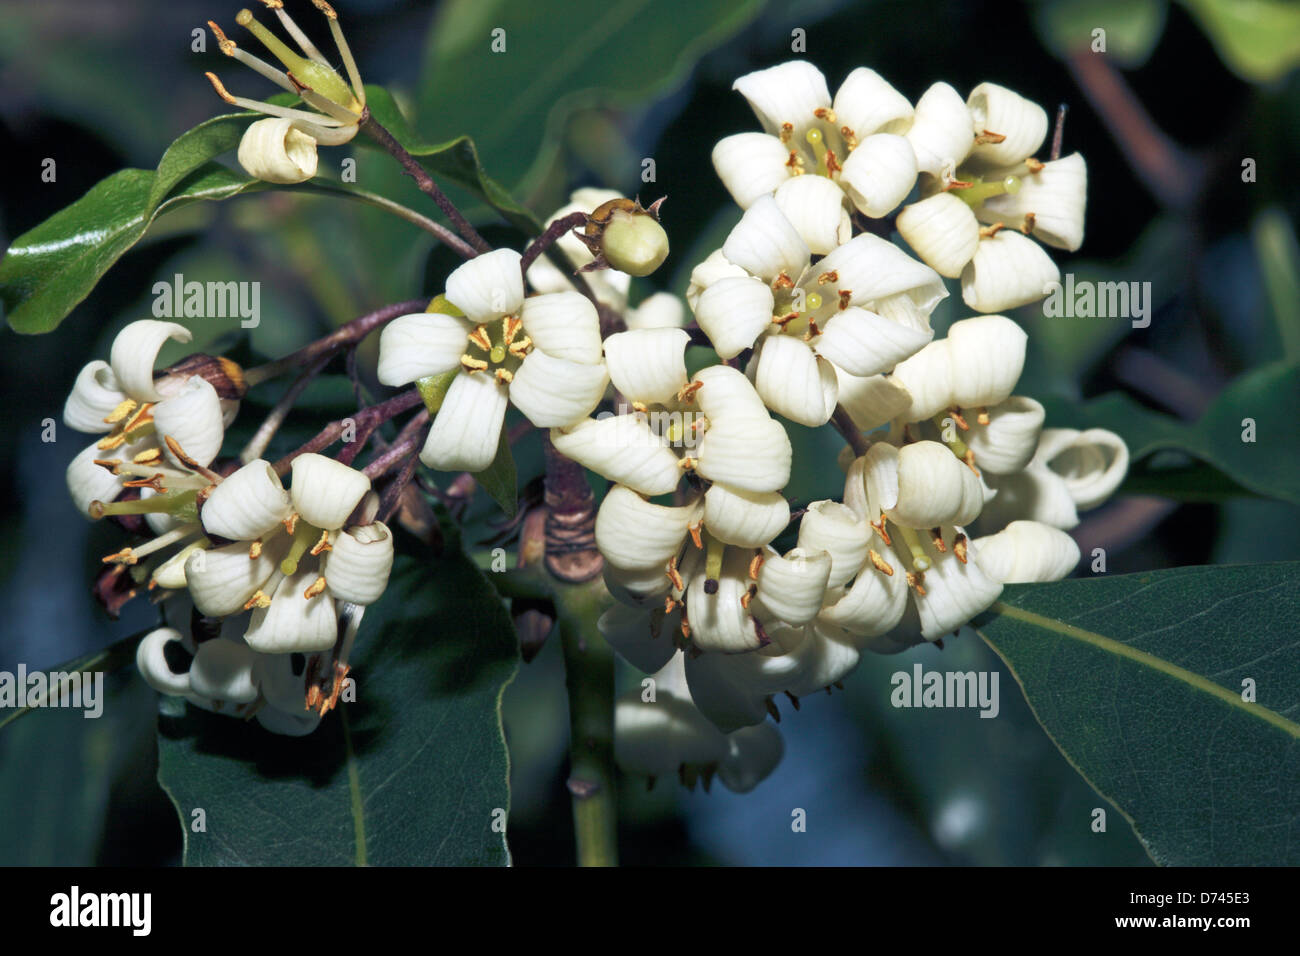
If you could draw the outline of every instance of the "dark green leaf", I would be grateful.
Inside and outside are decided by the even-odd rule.
[[[1226,64],[1246,80],[1259,83],[1269,83],[1281,78],[1300,62],[1300,6],[1289,0],[1182,0],[1209,37]]]
[[[1294,625],[1300,610],[1300,563],[1228,567],[1195,567],[1042,585],[1011,585],[979,625],[980,632],[1012,671],[1041,724],[1078,771],[1121,810],[1157,862],[1182,865],[1295,864],[1300,861],[1300,840],[1293,825],[1300,813],[1300,726],[1292,719],[1300,707],[1300,648]]]
[[[485,578],[458,551],[439,558],[409,539],[402,541],[387,593],[363,618],[353,662],[357,701],[339,705],[313,734],[303,738],[277,737],[256,725],[191,709],[182,717],[164,717],[160,724],[160,782],[176,805],[186,837],[185,862],[206,865],[376,865],[499,864],[509,862],[504,837],[493,825],[509,808],[507,761],[498,701],[516,666],[516,643],[509,616]],[[191,833],[192,810],[205,809],[207,833]]]
[[[1167,10],[1166,0],[1042,0],[1035,7],[1035,25],[1043,42],[1059,56],[1065,56],[1079,49],[1112,55],[1122,67],[1135,68],[1145,63],[1163,31]],[[1105,31],[1105,47],[1094,49],[1094,32],[1097,28]]]
[[[159,162],[144,212],[149,213],[167,196],[173,187],[200,166],[227,151],[236,148],[253,114],[241,113],[214,117],[185,132],[170,145]]]

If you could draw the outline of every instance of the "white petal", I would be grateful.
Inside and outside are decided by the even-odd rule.
[[[819,621],[796,631],[777,632],[776,640],[788,649],[788,655],[800,662],[798,678],[782,689],[796,698],[825,690],[855,670],[860,660],[860,654],[851,635],[828,623]],[[797,643],[789,644],[787,635],[798,635]]]
[[[708,337],[721,358],[728,359],[753,346],[756,338],[771,325],[774,299],[771,289],[762,281],[756,278],[722,278],[705,289],[697,299],[695,313],[698,324]]]
[[[779,492],[750,492],[713,483],[705,494],[704,523],[710,534],[724,543],[746,548],[757,548],[766,545],[790,523],[790,512],[787,500]]]
[[[794,548],[784,556],[769,552],[759,571],[755,603],[764,620],[773,619],[795,626],[810,622],[820,612],[832,566],[831,555],[824,551],[809,552],[802,548]]]
[[[220,451],[224,438],[223,414],[220,400],[214,387],[200,376],[190,376],[179,391],[155,405],[152,412],[160,446],[166,459],[178,467],[184,467],[171,451],[164,439],[169,436],[175,440],[186,455],[204,467],[212,463]]]
[[[952,373],[952,401],[961,408],[975,408],[995,405],[1007,399],[1018,381],[1024,365],[1027,335],[1014,321],[1002,316],[987,315],[954,322],[947,334]]]
[[[495,458],[508,401],[507,387],[489,374],[457,374],[451,385],[430,430],[420,457],[424,464],[437,470],[478,472],[487,468]]]
[[[722,573],[717,580],[717,589],[712,595],[706,592],[706,572],[702,568],[689,580],[686,598],[692,642],[704,652],[736,653],[755,649],[762,643],[752,616],[740,603],[750,584],[747,572],[749,556],[741,551],[730,550],[724,559]]]
[[[737,793],[749,793],[779,765],[784,753],[784,744],[779,730],[770,722],[751,727],[744,727],[727,735],[729,750],[718,769],[718,779],[731,791]]]
[[[486,322],[506,315],[518,315],[524,300],[523,278],[520,265],[522,257],[519,253],[509,249],[500,249],[481,254],[457,267],[446,279],[446,298],[458,308],[475,324]]]
[[[790,150],[775,136],[764,133],[748,132],[726,137],[718,141],[712,152],[713,166],[724,186],[742,209],[746,209],[760,196],[769,195],[791,176],[787,164]]]
[[[999,312],[1040,300],[1050,292],[1053,284],[1060,281],[1059,269],[1042,247],[1017,231],[1002,229],[996,235],[981,239],[972,260],[964,269],[961,276],[963,301],[974,310],[982,312]]]
[[[685,674],[691,696],[699,709],[712,724],[725,733],[762,723],[767,719],[766,699],[797,680],[802,661],[782,652],[780,647],[773,647],[771,654],[763,652],[739,654],[705,653],[685,661]]]
[[[418,313],[393,319],[381,332],[377,376],[382,384],[399,387],[423,377],[442,373],[458,367],[461,356],[466,353],[471,324],[463,319],[446,314]]]
[[[789,481],[792,453],[788,435],[779,423],[769,418],[747,418],[738,420],[728,418],[712,421],[700,444],[696,471],[701,477],[725,484],[734,489],[760,492],[778,491]]]
[[[728,261],[719,248],[713,252],[702,262],[695,266],[692,270],[685,298],[692,312],[697,308],[699,298],[706,288],[723,278],[747,278],[750,274],[740,267]]]
[[[980,528],[998,529],[1016,520],[1031,520],[1067,530],[1078,525],[1079,520],[1076,506],[1063,479],[1044,466],[1031,463],[1024,471],[1006,476],[985,475],[985,481],[997,494],[984,504],[980,519]]]
[[[915,154],[910,143],[902,136],[884,133],[870,136],[860,142],[844,163],[840,178],[840,184],[859,211],[873,219],[888,215],[910,194],[918,174]]]
[[[1027,583],[1056,581],[1067,577],[1077,565],[1080,557],[1078,545],[1069,534],[1051,526],[1032,521],[1014,521],[998,534],[975,539],[972,544],[980,569],[990,578],[1001,583]]]
[[[839,247],[819,261],[816,271],[820,274],[834,272],[839,278],[832,284],[837,291],[850,293],[849,304],[868,307],[873,303],[892,296],[905,294],[927,315],[947,294],[941,278],[934,270],[910,257],[901,249],[886,240],[870,234],[862,234]]]
[[[615,388],[629,400],[647,403],[669,403],[687,383],[685,352],[691,336],[681,328],[648,328],[612,334],[605,340],[604,347],[609,376]]]
[[[776,66],[746,74],[735,81],[732,87],[744,96],[767,132],[774,135],[780,133],[783,124],[790,123],[793,127],[793,136],[802,137],[803,133],[815,119],[814,111],[831,107],[832,101],[824,76],[816,67],[805,61],[789,61]]]
[[[1013,165],[1036,153],[1045,139],[1048,127],[1048,116],[1041,106],[1002,86],[986,82],[976,86],[968,98],[967,103],[975,136],[988,132],[1006,137],[1000,142],[974,145],[971,158],[987,165],[1000,166]]]
[[[1043,456],[1044,449],[1040,443],[1039,453],[1043,464],[1064,480],[1066,487],[1078,510],[1083,511],[1097,507],[1111,495],[1123,480],[1127,472],[1129,456],[1127,446],[1117,434],[1103,429],[1089,429],[1078,434],[1064,447],[1049,456]]]
[[[663,568],[627,570],[617,568],[605,561],[603,572],[604,583],[611,594],[619,603],[643,609],[662,608],[665,597],[673,587]]]
[[[318,168],[317,139],[293,126],[296,121],[289,118],[271,117],[251,123],[240,140],[236,158],[247,173],[256,179],[282,185],[301,183],[314,177]]]
[[[678,296],[664,292],[657,292],[650,295],[635,308],[626,313],[625,320],[628,330],[680,328],[686,324],[686,312],[684,304]]]
[[[1016,194],[1004,194],[987,200],[975,211],[982,221],[990,223],[1001,221],[1012,227],[1019,228],[1029,214],[1033,214],[1032,236],[1053,247],[1076,251],[1083,242],[1086,205],[1087,174],[1085,161],[1080,154],[1075,153],[1060,159],[1046,162],[1038,172],[1032,174],[1022,167],[1015,171],[1022,185]]]
[[[886,565],[893,569],[894,574],[887,574],[868,562],[857,575],[852,584],[821,612],[819,619],[842,628],[858,638],[876,637],[887,633],[897,626],[906,610],[908,589],[903,565],[889,548],[878,544],[878,553]]]
[[[64,423],[75,430],[94,434],[111,431],[112,426],[103,420],[127,398],[119,387],[110,366],[101,360],[95,360],[83,367],[78,375],[73,389],[65,403],[63,414]]]
[[[249,546],[244,542],[192,553],[186,562],[185,573],[187,584],[195,606],[203,615],[222,617],[240,612],[254,593],[266,583],[288,551],[289,541],[288,536],[280,535],[268,542],[257,559],[249,558]]]
[[[839,125],[848,128],[860,142],[875,133],[903,133],[911,126],[913,109],[909,101],[874,70],[859,66],[849,74],[836,92],[833,107]]]
[[[773,194],[778,207],[813,254],[824,255],[850,238],[851,232],[844,205],[844,194],[840,187],[826,177],[813,175],[803,175],[787,179]]]
[[[369,605],[377,601],[386,589],[394,558],[393,536],[388,527],[380,521],[342,531],[331,543],[331,548],[322,558],[320,573],[325,576],[330,596],[359,605]]]
[[[268,462],[258,459],[243,466],[219,483],[203,504],[200,513],[203,526],[208,533],[234,541],[252,541],[275,529],[292,511],[291,497],[282,485],[281,480]]]
[[[258,654],[253,666],[253,676],[270,708],[291,714],[306,713],[305,706],[307,674],[309,659],[302,655],[297,655],[296,667],[293,653],[279,654]]]
[[[909,394],[911,404],[902,414],[904,421],[920,421],[929,419],[952,404],[953,380],[951,353],[948,338],[932,342],[897,366],[890,377],[895,384],[900,386]]]
[[[204,538],[199,541],[185,547],[155,567],[149,581],[149,587],[159,587],[167,589],[180,589],[188,587],[185,575],[185,566],[190,555],[210,545],[209,539]]]
[[[861,495],[864,505],[856,508],[851,504],[849,490],[845,494],[845,503],[871,521],[893,510],[898,503],[899,485],[898,469],[901,449],[889,443],[877,442],[871,446],[866,455],[861,458],[862,466],[860,475],[863,486]],[[853,496],[856,501],[859,495],[855,491]],[[846,490],[849,481],[846,477]]]
[[[603,398],[609,379],[604,364],[585,364],[556,357],[538,348],[527,355],[515,373],[509,388],[509,400],[538,428],[560,427],[573,424],[589,415]]]
[[[894,378],[881,375],[862,377],[850,374],[837,364],[836,371],[839,386],[838,401],[846,410],[855,425],[864,432],[873,430],[905,412],[911,406],[911,398],[905,387]]]
[[[310,453],[295,457],[291,466],[291,497],[293,508],[305,520],[319,529],[336,530],[342,527],[370,488],[370,480],[364,473],[326,456]]]
[[[647,674],[652,674],[660,670],[670,662],[677,651],[672,635],[680,626],[680,612],[665,616],[661,608],[654,610],[643,610],[616,604],[602,614],[597,623],[600,633],[615,651],[633,666]]]
[[[681,475],[677,457],[660,437],[651,432],[645,421],[634,415],[610,415],[581,422],[571,428],[551,430],[551,441],[560,453],[610,480],[651,496],[671,492],[677,485]]]
[[[230,640],[217,639],[206,641],[199,645],[190,669],[190,691],[195,694],[229,703],[250,703],[258,697],[258,689],[253,679],[253,665],[256,655],[248,646]]]
[[[867,521],[845,505],[831,501],[819,501],[811,503],[800,522],[797,546],[807,552],[823,550],[831,555],[833,567],[826,586],[835,587],[845,583],[856,575],[866,559],[871,531]]]
[[[814,344],[817,353],[831,362],[838,368],[858,376],[871,376],[893,369],[898,363],[916,353],[932,339],[934,333],[914,329],[860,308],[851,307],[833,315]]]
[[[654,568],[663,573],[669,560],[675,556],[687,534],[688,526],[698,521],[702,510],[698,504],[674,507],[651,503],[631,489],[617,484],[608,491],[597,513],[595,525],[596,544],[607,562],[616,567],[630,570]]]
[[[180,632],[171,628],[159,628],[149,633],[140,641],[136,651],[136,667],[148,685],[158,692],[174,696],[183,696],[190,692],[189,666],[191,655]],[[172,661],[166,651],[167,645],[175,643],[184,653],[171,652],[176,663],[184,662],[185,668],[179,672],[172,669]]]
[[[975,547],[968,546],[968,560],[963,564],[950,547],[946,552],[938,553],[926,543],[932,566],[924,572],[924,595],[914,591],[913,600],[919,619],[920,636],[930,641],[942,638],[956,630],[996,601],[1002,590],[1001,584],[992,580],[979,569]]]
[[[764,337],[761,347],[753,360],[756,364],[755,387],[768,407],[795,422],[813,427],[825,424],[834,412],[838,388],[833,367],[828,361],[819,358],[808,344],[790,335],[778,334]]]
[[[338,620],[334,602],[327,592],[305,599],[304,592],[315,582],[316,571],[303,570],[282,580],[273,595],[269,607],[254,609],[245,638],[248,646],[259,653],[268,654],[321,651],[332,647],[338,636]]]
[[[524,330],[537,348],[557,358],[590,365],[598,364],[602,354],[599,317],[595,307],[584,295],[576,292],[559,292],[530,297],[524,301],[521,314]]]
[[[929,87],[916,104],[913,122],[906,135],[916,154],[918,170],[937,176],[946,168],[955,169],[970,154],[974,139],[970,114],[959,93],[947,83],[939,82]]]
[[[620,768],[626,772],[654,777],[678,773],[680,766],[702,767],[716,765],[728,752],[727,738],[703,716],[694,704],[681,676],[682,654],[675,654],[663,669],[653,675],[656,692],[654,701],[643,701],[640,687],[619,696],[615,706],[615,758]],[[676,686],[679,682],[683,685],[679,691]]]
[[[975,455],[977,466],[981,471],[996,475],[1006,475],[1021,471],[1034,456],[1045,417],[1043,406],[1033,399],[1022,396],[1012,396],[988,409],[989,424],[981,425],[974,419],[969,420],[970,430],[961,437]]]
[[[897,467],[898,481],[898,500],[889,514],[890,519],[906,527],[928,529],[942,525],[966,525],[979,515],[983,502],[983,492],[979,480],[968,466],[943,445],[933,441],[919,441],[903,446],[899,451]]]
[[[107,503],[115,499],[123,490],[121,479],[106,468],[93,463],[97,459],[103,460],[108,453],[92,444],[80,452],[68,465],[65,475],[68,492],[78,510],[83,516],[89,517],[90,504],[97,500]]]
[[[702,386],[694,394],[694,400],[700,411],[712,421],[727,418],[768,418],[767,409],[753,385],[745,375],[737,369],[723,365],[705,367],[695,374],[694,381]]]
[[[153,372],[158,353],[169,338],[185,344],[192,340],[192,334],[188,329],[176,323],[151,320],[139,320],[129,324],[115,337],[111,350],[110,363],[119,388],[129,397],[142,402],[158,402],[163,398],[153,385]]]
[[[774,198],[765,196],[755,200],[725,240],[722,251],[728,261],[769,282],[782,274],[796,280],[809,263],[810,250],[795,227],[781,211]]]
[[[957,278],[974,256],[979,244],[979,223],[969,205],[951,192],[941,192],[905,207],[897,217],[896,224],[899,232],[921,259],[943,276]]]

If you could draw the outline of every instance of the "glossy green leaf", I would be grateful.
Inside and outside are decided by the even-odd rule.
[[[420,85],[419,124],[426,134],[439,137],[469,134],[489,161],[494,175],[515,193],[526,196],[554,157],[566,117],[578,107],[624,106],[676,87],[701,55],[719,45],[756,17],[763,5],[755,0],[708,0],[676,5],[670,11],[648,0],[575,0],[562,5],[508,3],[503,0],[453,0],[440,6],[429,35],[426,72]]]
[[[167,199],[151,209],[150,198],[155,174],[149,170],[125,169],[101,181],[84,196],[20,237],[12,243],[0,264],[0,301],[4,306],[9,325],[20,333],[42,333],[54,329],[91,291],[104,273],[142,237],[155,218],[165,212],[199,200],[221,200],[263,185],[246,176],[209,161],[182,179]]]
[[[1052,427],[1105,428],[1120,434],[1128,445],[1132,459],[1137,462],[1163,449],[1180,450],[1215,467],[1230,479],[1256,494],[1300,504],[1300,442],[1296,442],[1295,408],[1300,407],[1300,367],[1279,363],[1258,368],[1232,382],[1215,400],[1199,421],[1193,425],[1143,407],[1126,395],[1111,393],[1081,406],[1059,401],[1044,401]]]
[[[479,484],[508,516],[513,517],[517,510],[517,469],[507,435],[507,430],[503,428],[500,436],[498,449],[493,461],[484,471],[475,474],[475,478]]]
[[[1106,54],[1125,67],[1136,67],[1145,63],[1163,31],[1167,10],[1166,0],[1042,0],[1035,7],[1035,25],[1045,45],[1062,58],[1080,49]],[[1096,30],[1104,30],[1104,48],[1098,49],[1093,45],[1101,42],[1101,35],[1095,34]]]
[[[174,186],[205,163],[238,146],[253,113],[241,113],[218,116],[199,124],[178,137],[168,148],[159,162],[151,187],[145,212],[150,212],[166,197]]]
[[[357,701],[340,705],[313,734],[300,738],[274,736],[257,725],[190,709],[181,716],[160,719],[160,781],[176,806],[186,838],[185,862],[194,865],[477,865],[509,862],[502,826],[509,807],[508,764],[499,711],[500,695],[517,667],[516,643],[510,619],[485,577],[457,551],[439,558],[407,537],[402,541],[387,592],[364,616],[353,661]],[[207,832],[192,832],[193,809],[204,808]]]
[[[1179,865],[1294,865],[1300,861],[1300,837],[1293,824],[1300,812],[1300,729],[1294,718],[1300,707],[1300,649],[1294,623],[1300,612],[1300,563],[1225,567],[1193,567],[1043,585],[1011,585],[978,626],[981,634],[1013,672],[1038,720],[1081,775],[1122,811],[1156,862]]]
[[[1300,63],[1300,6],[1290,0],[1181,0],[1204,30],[1229,68],[1250,82],[1266,83],[1279,79]]]

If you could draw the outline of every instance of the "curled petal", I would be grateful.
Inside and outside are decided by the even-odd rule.
[[[189,673],[192,655],[179,631],[171,628],[159,628],[146,635],[137,646],[135,658],[137,669],[148,685],[158,692],[174,696],[183,696],[191,691]]]
[[[620,569],[605,561],[603,572],[604,581],[611,594],[619,603],[646,610],[663,606],[664,598],[673,587],[663,568],[655,568],[628,570]]]
[[[985,82],[977,85],[966,100],[976,138],[988,131],[1004,138],[997,142],[976,143],[972,151],[972,159],[988,165],[1003,166],[1013,165],[1036,153],[1044,141],[1048,127],[1048,116],[1041,106],[1000,85]]]
[[[794,548],[783,556],[773,553],[768,554],[759,571],[756,599],[764,619],[774,619],[793,626],[805,624],[816,617],[821,608],[832,566],[831,555],[824,551],[809,552],[802,548]]]
[[[702,566],[689,580],[686,597],[692,642],[704,652],[736,653],[756,649],[762,642],[750,612],[740,603],[750,583],[747,573],[749,555],[733,550],[724,557],[722,573],[716,580],[716,588],[713,593],[708,593],[706,573]]]
[[[821,612],[819,619],[843,629],[856,638],[874,638],[885,634],[894,629],[902,619],[907,606],[908,588],[902,563],[888,547],[878,544],[878,552],[884,565],[895,570],[893,574],[886,574],[869,563],[861,570],[848,588],[839,592],[832,592],[835,598]],[[865,642],[856,641],[861,648],[867,647]]]
[[[979,244],[979,222],[968,204],[950,192],[941,192],[905,207],[897,217],[896,224],[899,232],[920,258],[941,275],[957,279],[974,256]]]
[[[118,387],[129,397],[141,402],[158,402],[164,397],[154,387],[153,372],[159,352],[169,338],[185,344],[192,340],[192,334],[188,329],[176,323],[153,320],[140,320],[128,324],[115,338],[111,349],[110,362]]]
[[[790,61],[744,75],[734,82],[733,89],[741,93],[749,103],[768,134],[779,134],[784,123],[792,124],[794,137],[801,137],[815,120],[814,111],[831,107],[832,101],[824,76],[816,67],[805,61]]]
[[[281,580],[268,606],[254,609],[245,638],[249,647],[261,654],[306,653],[331,649],[338,636],[338,621],[334,600],[326,593],[319,593],[309,598],[304,595],[317,577],[316,570],[302,570]]]
[[[386,589],[394,558],[393,536],[387,526],[380,521],[343,531],[331,541],[331,549],[322,558],[321,573],[326,579],[330,595],[336,599],[364,606],[372,604],[380,598]]]
[[[172,437],[188,457],[205,467],[212,463],[220,451],[224,438],[223,415],[221,402],[214,387],[200,376],[191,376],[177,393],[158,403],[153,410],[154,423],[165,458],[178,467],[184,467],[165,442],[166,437]]]
[[[669,403],[688,382],[684,354],[690,338],[685,330],[678,328],[645,328],[610,335],[605,341],[604,347],[609,376],[615,388],[628,399],[648,403]]]
[[[913,122],[906,135],[916,154],[918,170],[938,177],[945,169],[954,169],[970,154],[974,141],[970,112],[957,91],[947,83],[939,82],[929,87],[916,104]]]
[[[481,254],[457,267],[446,279],[446,297],[474,323],[482,323],[507,315],[518,315],[524,301],[523,277],[520,266],[522,256],[517,252],[506,248]]]
[[[730,359],[752,346],[759,335],[771,325],[774,301],[770,287],[757,278],[721,278],[703,291],[696,301],[695,314],[698,323],[722,359]]]
[[[295,127],[295,120],[287,118],[266,118],[250,124],[240,141],[237,153],[238,162],[250,176],[262,181],[284,185],[302,183],[314,177],[318,169],[317,139]]]
[[[881,515],[892,511],[898,503],[899,491],[899,477],[898,472],[900,453],[899,447],[883,442],[874,443],[862,459],[861,478],[863,486],[861,500],[865,502],[865,507],[854,509],[873,522]],[[849,491],[845,491],[845,504],[851,507]],[[856,491],[852,498],[859,500]]]
[[[687,534],[688,526],[698,520],[701,510],[698,504],[674,507],[651,503],[635,491],[617,484],[606,495],[597,513],[595,528],[596,544],[608,563],[623,569],[656,569],[662,573],[670,559],[676,555]]]
[[[250,703],[258,697],[258,689],[253,676],[253,665],[257,655],[246,644],[219,638],[199,644],[189,671],[190,692],[210,699],[237,704]]]
[[[934,337],[932,330],[920,330],[858,307],[851,307],[833,315],[814,344],[817,353],[832,362],[837,368],[856,376],[872,376],[893,369],[898,363],[916,353]]]
[[[829,362],[820,358],[807,343],[788,335],[765,336],[756,357],[755,387],[768,407],[795,422],[812,427],[821,425],[828,421],[836,405],[838,387],[833,368]]]
[[[293,714],[305,712],[305,705],[308,659],[305,655],[294,653],[278,654],[258,654],[254,664],[253,675],[267,703],[271,708]]]
[[[900,416],[906,421],[922,421],[930,418],[953,403],[953,384],[952,356],[949,339],[941,339],[930,343],[915,354],[897,365],[889,379],[897,385],[902,387],[910,397],[910,405]]]
[[[979,480],[966,464],[959,460],[943,445],[930,441],[919,441],[903,446],[899,451],[897,465],[898,490],[896,503],[889,513],[890,519],[906,527],[927,529],[942,525],[965,525],[975,520],[983,506],[983,491]]]
[[[789,480],[792,457],[791,445],[784,429],[778,422],[766,417],[756,418],[712,420],[700,444],[696,469],[699,475],[711,481],[723,483],[735,489],[757,492],[779,491]]]
[[[226,478],[213,489],[201,508],[201,520],[207,533],[234,541],[252,541],[275,529],[292,511],[291,496],[283,487],[280,479],[268,462],[259,459],[246,464]]]
[[[640,688],[621,695],[615,704],[615,760],[624,772],[655,777],[677,773],[682,766],[703,767],[717,765],[728,752],[727,739],[695,706],[681,676],[682,654],[675,654],[665,667],[653,675],[655,695],[652,701],[643,700]]]
[[[999,312],[1037,301],[1045,297],[1060,280],[1059,269],[1041,246],[1018,232],[1004,229],[994,235],[981,239],[972,260],[964,269],[961,276],[963,299],[970,308],[980,312]]]
[[[753,492],[732,488],[714,482],[705,494],[704,523],[710,534],[724,543],[746,548],[757,548],[766,545],[790,523],[790,507],[784,496],[777,492]]]
[[[509,388],[509,400],[538,428],[561,427],[575,423],[590,414],[601,401],[610,379],[604,364],[587,364],[556,357],[538,348],[527,355],[515,373]]]
[[[818,501],[810,504],[800,523],[797,545],[807,553],[822,550],[830,554],[833,566],[826,586],[837,587],[852,579],[858,572],[867,558],[868,547],[871,531],[866,519],[857,515],[849,506],[832,501]]]
[[[847,212],[844,207],[844,193],[838,185],[824,176],[804,175],[787,179],[773,194],[778,207],[813,254],[824,255],[851,237],[851,226]]]
[[[646,495],[657,495],[671,492],[677,485],[681,475],[677,457],[663,439],[653,433],[641,417],[634,415],[611,415],[583,421],[569,428],[552,430],[550,438],[560,453],[610,480],[627,486]]]
[[[185,565],[190,555],[209,546],[209,541],[205,538],[182,549],[157,566],[153,571],[150,581],[150,585],[168,589],[180,589],[188,587],[185,575]]]
[[[904,413],[911,406],[911,397],[906,388],[892,376],[874,375],[864,377],[851,374],[835,363],[839,388],[838,401],[846,410],[855,425],[862,431],[871,431]]]
[[[763,723],[768,715],[766,704],[767,698],[797,681],[803,663],[801,659],[785,653],[783,647],[775,645],[755,653],[735,654],[705,653],[685,661],[685,675],[691,696],[700,710],[714,726],[725,733]]]
[[[737,369],[721,364],[700,369],[693,378],[700,387],[693,398],[701,412],[712,421],[725,418],[768,417],[768,412],[761,398],[748,378]]]
[[[824,621],[818,621],[804,628],[776,631],[775,640],[787,649],[787,655],[798,661],[798,676],[782,689],[797,698],[825,689],[842,679],[855,670],[860,660],[860,655],[852,635]]]
[[[726,137],[718,141],[712,152],[713,166],[724,186],[741,209],[746,209],[760,196],[769,195],[791,177],[788,166],[789,149],[775,136],[764,133],[748,132]]]
[[[940,276],[930,267],[913,259],[891,242],[870,234],[862,234],[835,249],[817,263],[817,273],[833,272],[839,277],[832,286],[842,293],[849,292],[849,305],[866,306],[896,296],[905,295],[926,317],[947,294]]]
[[[933,641],[952,633],[996,601],[1002,590],[1001,584],[989,578],[979,567],[976,551],[972,544],[968,549],[968,560],[963,564],[950,547],[941,553],[927,547],[932,564],[924,573],[924,594],[914,592],[913,599],[918,619],[920,636],[927,641]]]
[[[250,558],[248,544],[242,543],[192,552],[185,562],[185,578],[196,608],[204,615],[218,617],[239,613],[256,591],[266,584],[288,551],[289,542],[286,536],[278,536],[266,543],[257,559]]]
[[[1067,443],[1062,441],[1065,430],[1044,430],[1035,461],[1044,465],[1062,479],[1078,510],[1083,511],[1097,507],[1111,495],[1123,480],[1127,472],[1129,454],[1125,442],[1115,433],[1102,429],[1091,429],[1072,435]]]
[[[507,386],[485,373],[468,374],[462,373],[455,377],[431,428],[420,456],[422,463],[437,470],[478,472],[487,468],[495,458],[508,401]]]
[[[797,229],[781,211],[774,197],[763,196],[756,200],[745,213],[726,239],[722,251],[728,261],[769,282],[783,274],[796,280],[810,262],[810,251]]]
[[[982,425],[975,421],[970,422],[970,430],[962,438],[975,455],[981,472],[997,475],[1007,475],[1021,471],[1034,456],[1045,417],[1043,406],[1033,399],[1022,396],[1012,396],[988,409],[988,425]]]
[[[952,402],[962,408],[972,408],[995,405],[1007,399],[1018,381],[1025,362],[1027,335],[1014,321],[1002,316],[986,315],[958,321],[951,326],[947,335],[952,373]]]
[[[78,511],[88,518],[91,503],[97,500],[107,502],[114,500],[123,490],[120,478],[112,473],[109,469],[94,463],[96,459],[103,459],[106,453],[93,444],[77,454],[68,466],[65,475],[68,491]]]
[[[582,294],[575,292],[559,292],[530,297],[524,301],[521,314],[524,330],[538,349],[554,357],[593,366],[601,361],[602,352],[599,317],[595,306]]]
[[[680,298],[670,293],[656,292],[649,296],[635,308],[626,313],[625,320],[628,329],[633,331],[655,329],[681,328],[685,325],[686,319],[685,308]]]
[[[1073,528],[1079,524],[1078,510],[1063,479],[1044,466],[1031,463],[1024,471],[1004,476],[985,475],[985,481],[996,494],[984,504],[980,519],[980,527],[990,529],[1000,528],[1016,520],[1030,520],[1066,530]]]
[[[440,313],[418,313],[393,319],[381,332],[377,376],[381,383],[392,386],[401,386],[427,376],[440,374],[457,367],[461,356],[466,352],[471,324],[462,318]]]
[[[320,725],[322,718],[320,714],[314,711],[304,711],[301,715],[296,712],[288,712],[272,706],[267,706],[258,710],[254,718],[260,726],[272,733],[283,736],[299,737],[309,735]]]
[[[1017,169],[1021,184],[1018,193],[998,195],[987,200],[975,211],[982,221],[990,223],[1001,221],[1019,227],[1032,213],[1033,219],[1032,236],[1048,245],[1075,252],[1083,242],[1086,205],[1087,174],[1085,161],[1080,154],[1075,153],[1060,159],[1047,162],[1036,172]]]
[[[672,636],[680,627],[680,611],[664,616],[662,609],[646,610],[629,607],[623,604],[615,604],[602,614],[597,623],[600,633],[617,653],[633,666],[647,674],[653,674],[666,666],[677,652]]]
[[[860,142],[875,133],[904,133],[912,124],[913,108],[907,99],[875,71],[864,67],[858,67],[847,76],[835,94],[833,108],[839,123],[850,130]]]
[[[719,248],[711,253],[705,260],[694,267],[691,273],[685,298],[692,312],[697,309],[698,301],[704,290],[714,283],[724,278],[745,278],[750,277],[746,270],[728,261]]]
[[[81,432],[100,433],[111,431],[112,426],[104,421],[127,397],[118,386],[116,379],[109,364],[100,360],[95,360],[83,367],[78,375],[72,391],[65,403],[62,420],[69,427]]]
[[[869,217],[878,218],[888,215],[908,196],[916,182],[918,172],[915,154],[910,143],[902,136],[884,133],[867,137],[850,154],[843,166],[840,183],[857,209]]]
[[[370,480],[364,473],[323,455],[308,453],[294,458],[291,467],[291,499],[294,510],[305,520],[316,527],[332,531],[342,528],[370,487]]]
[[[972,544],[980,568],[992,580],[1002,583],[1027,583],[1056,581],[1067,577],[1078,564],[1080,553],[1077,543],[1066,532],[1045,524],[1023,520],[1011,522],[1003,531],[993,535],[975,539]]]

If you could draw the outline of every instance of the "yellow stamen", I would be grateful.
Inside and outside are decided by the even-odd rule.
[[[128,398],[117,405],[103,421],[108,424],[115,424],[123,419],[133,411],[135,410],[138,404],[135,400]]]
[[[243,607],[244,610],[250,610],[254,608],[268,608],[272,600],[259,588],[248,600]]]
[[[315,580],[304,592],[304,598],[308,600],[317,596],[325,591],[327,586],[326,580],[324,576],[318,576]]]
[[[874,549],[869,549],[869,557],[874,567],[883,574],[891,577],[894,573],[894,568],[879,555]]]

